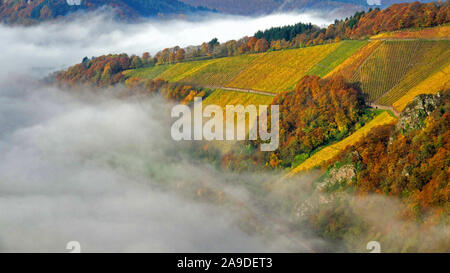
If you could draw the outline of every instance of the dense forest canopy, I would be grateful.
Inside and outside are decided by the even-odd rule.
[[[284,39],[285,40],[290,41],[298,35],[304,33],[310,32],[315,28],[311,23],[307,24],[299,23],[298,24],[280,27],[274,27],[263,31],[259,31],[253,36],[259,39],[263,38],[269,42],[271,42],[274,40],[280,40]]]

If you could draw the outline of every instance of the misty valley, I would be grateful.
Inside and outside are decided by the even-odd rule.
[[[450,252],[449,208],[450,178],[450,5],[448,1],[401,2],[393,5],[359,1],[294,1],[281,5],[276,1],[262,1],[258,8],[229,1],[224,4],[217,1],[82,1],[53,1],[0,1],[0,93],[0,252],[80,252],[225,253]],[[269,258],[211,260],[180,257],[177,267],[204,271],[220,267],[268,267]]]

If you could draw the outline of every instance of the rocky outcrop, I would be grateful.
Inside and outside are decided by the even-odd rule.
[[[331,170],[330,173],[329,177],[328,182],[332,184],[339,182],[346,181],[351,181],[356,175],[356,170],[354,166],[350,164],[349,165],[345,165],[339,168]]]
[[[436,95],[428,94],[423,94],[416,97],[409,103],[401,114],[400,118],[397,124],[397,129],[406,130],[420,129],[424,128],[424,122],[427,117],[438,107],[442,104],[441,94],[437,93]]]
[[[317,187],[318,190],[321,191],[325,189],[325,187],[328,187],[332,186],[337,183],[348,182],[350,182],[352,179],[356,177],[357,170],[356,169],[352,164],[348,164],[342,166],[338,168],[334,168],[330,170],[327,176],[322,183],[318,184]]]

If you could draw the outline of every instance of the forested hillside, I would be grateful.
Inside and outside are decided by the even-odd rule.
[[[448,203],[450,191],[449,179],[450,151],[450,90],[446,90],[436,95],[421,95],[415,98],[405,109],[396,125],[389,125],[377,127],[373,130],[363,139],[354,145],[341,152],[331,163],[332,168],[353,168],[355,175],[341,181],[336,185],[327,185],[336,189],[350,187],[361,193],[376,193],[399,196],[409,205],[411,216],[420,218],[430,207],[436,207],[444,209],[436,212],[438,217],[443,213],[448,213]]]
[[[412,0],[400,0],[396,1],[390,0],[386,0],[380,1],[380,5],[376,6],[375,4],[369,5],[370,1],[362,0],[334,0],[330,1],[320,0],[296,0],[292,1],[280,0],[249,0],[245,1],[237,0],[180,0],[183,2],[195,6],[199,5],[227,13],[243,15],[254,15],[284,11],[301,11],[310,10],[331,11],[336,10],[342,14],[346,14],[372,7],[378,7],[383,8],[392,5],[393,3],[412,2]],[[424,2],[431,2],[429,1],[421,1]]]
[[[142,16],[143,17],[184,14],[200,11],[206,11],[207,9],[200,7],[195,8],[177,0],[153,0],[149,1],[145,0],[83,0],[80,5],[69,5],[67,0],[6,0],[0,2],[0,21],[6,23],[27,24],[63,17],[71,13],[78,11],[93,11],[105,6],[112,8],[117,12],[118,18],[130,20],[135,20]]]
[[[380,10],[379,8],[371,9],[367,12],[363,11],[357,12],[353,15],[343,20],[337,20],[327,28],[319,29],[306,24],[299,24],[291,26],[277,27],[255,33],[255,37],[259,39],[264,39],[270,42],[279,41],[286,47],[294,47],[299,44],[304,45],[319,44],[344,39],[359,39],[381,33],[390,32],[407,28],[421,28],[442,25],[450,22],[450,13],[449,2],[443,2],[421,3],[418,2],[393,5],[385,9]]]
[[[316,76],[306,76],[299,82],[293,91],[287,91],[277,95],[271,103],[280,107],[280,146],[276,152],[270,154],[264,153],[264,161],[269,164],[271,168],[289,168],[299,164],[308,158],[320,148],[333,142],[339,141],[364,125],[373,118],[374,114],[366,110],[362,94],[351,85],[344,82],[343,77],[338,77],[328,80],[323,80]],[[244,158],[232,162],[230,154],[227,164],[233,164],[236,171],[240,170],[239,166]],[[258,154],[256,147],[260,144],[256,141],[255,154]]]

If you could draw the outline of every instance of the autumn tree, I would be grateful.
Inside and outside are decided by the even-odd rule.
[[[171,53],[169,49],[170,48],[165,48],[159,55],[158,60],[158,64],[164,64],[169,62],[170,57],[170,53]]]
[[[176,53],[172,51],[171,53],[170,51],[169,57],[169,61],[167,61],[171,64],[175,63],[176,57]]]
[[[232,56],[237,54],[238,53],[237,46],[237,41],[235,40],[230,40],[225,43],[226,52],[227,56]]]
[[[201,47],[201,51],[203,55],[210,55],[211,49],[210,45],[207,43],[203,43]]]
[[[143,53],[142,57],[141,57],[143,65],[145,66],[150,65],[152,65],[153,61],[153,60],[149,52],[144,52],[146,53]]]
[[[250,37],[248,42],[248,46],[250,50],[250,51],[254,51],[254,46],[255,48],[256,42],[259,40],[255,37]]]
[[[266,39],[263,38],[258,40],[257,41],[254,47],[254,51],[257,52],[264,52],[268,50],[269,49],[269,45]]]
[[[250,51],[250,46],[249,48],[248,44],[242,43],[244,44],[241,44],[238,50],[239,54],[244,54]]]
[[[141,68],[143,65],[141,58],[140,58],[137,56],[132,56],[132,60],[131,63],[132,67],[136,69],[137,68]]]
[[[177,62],[182,62],[185,58],[186,53],[184,49],[179,49],[176,54],[176,58],[175,56]]]

